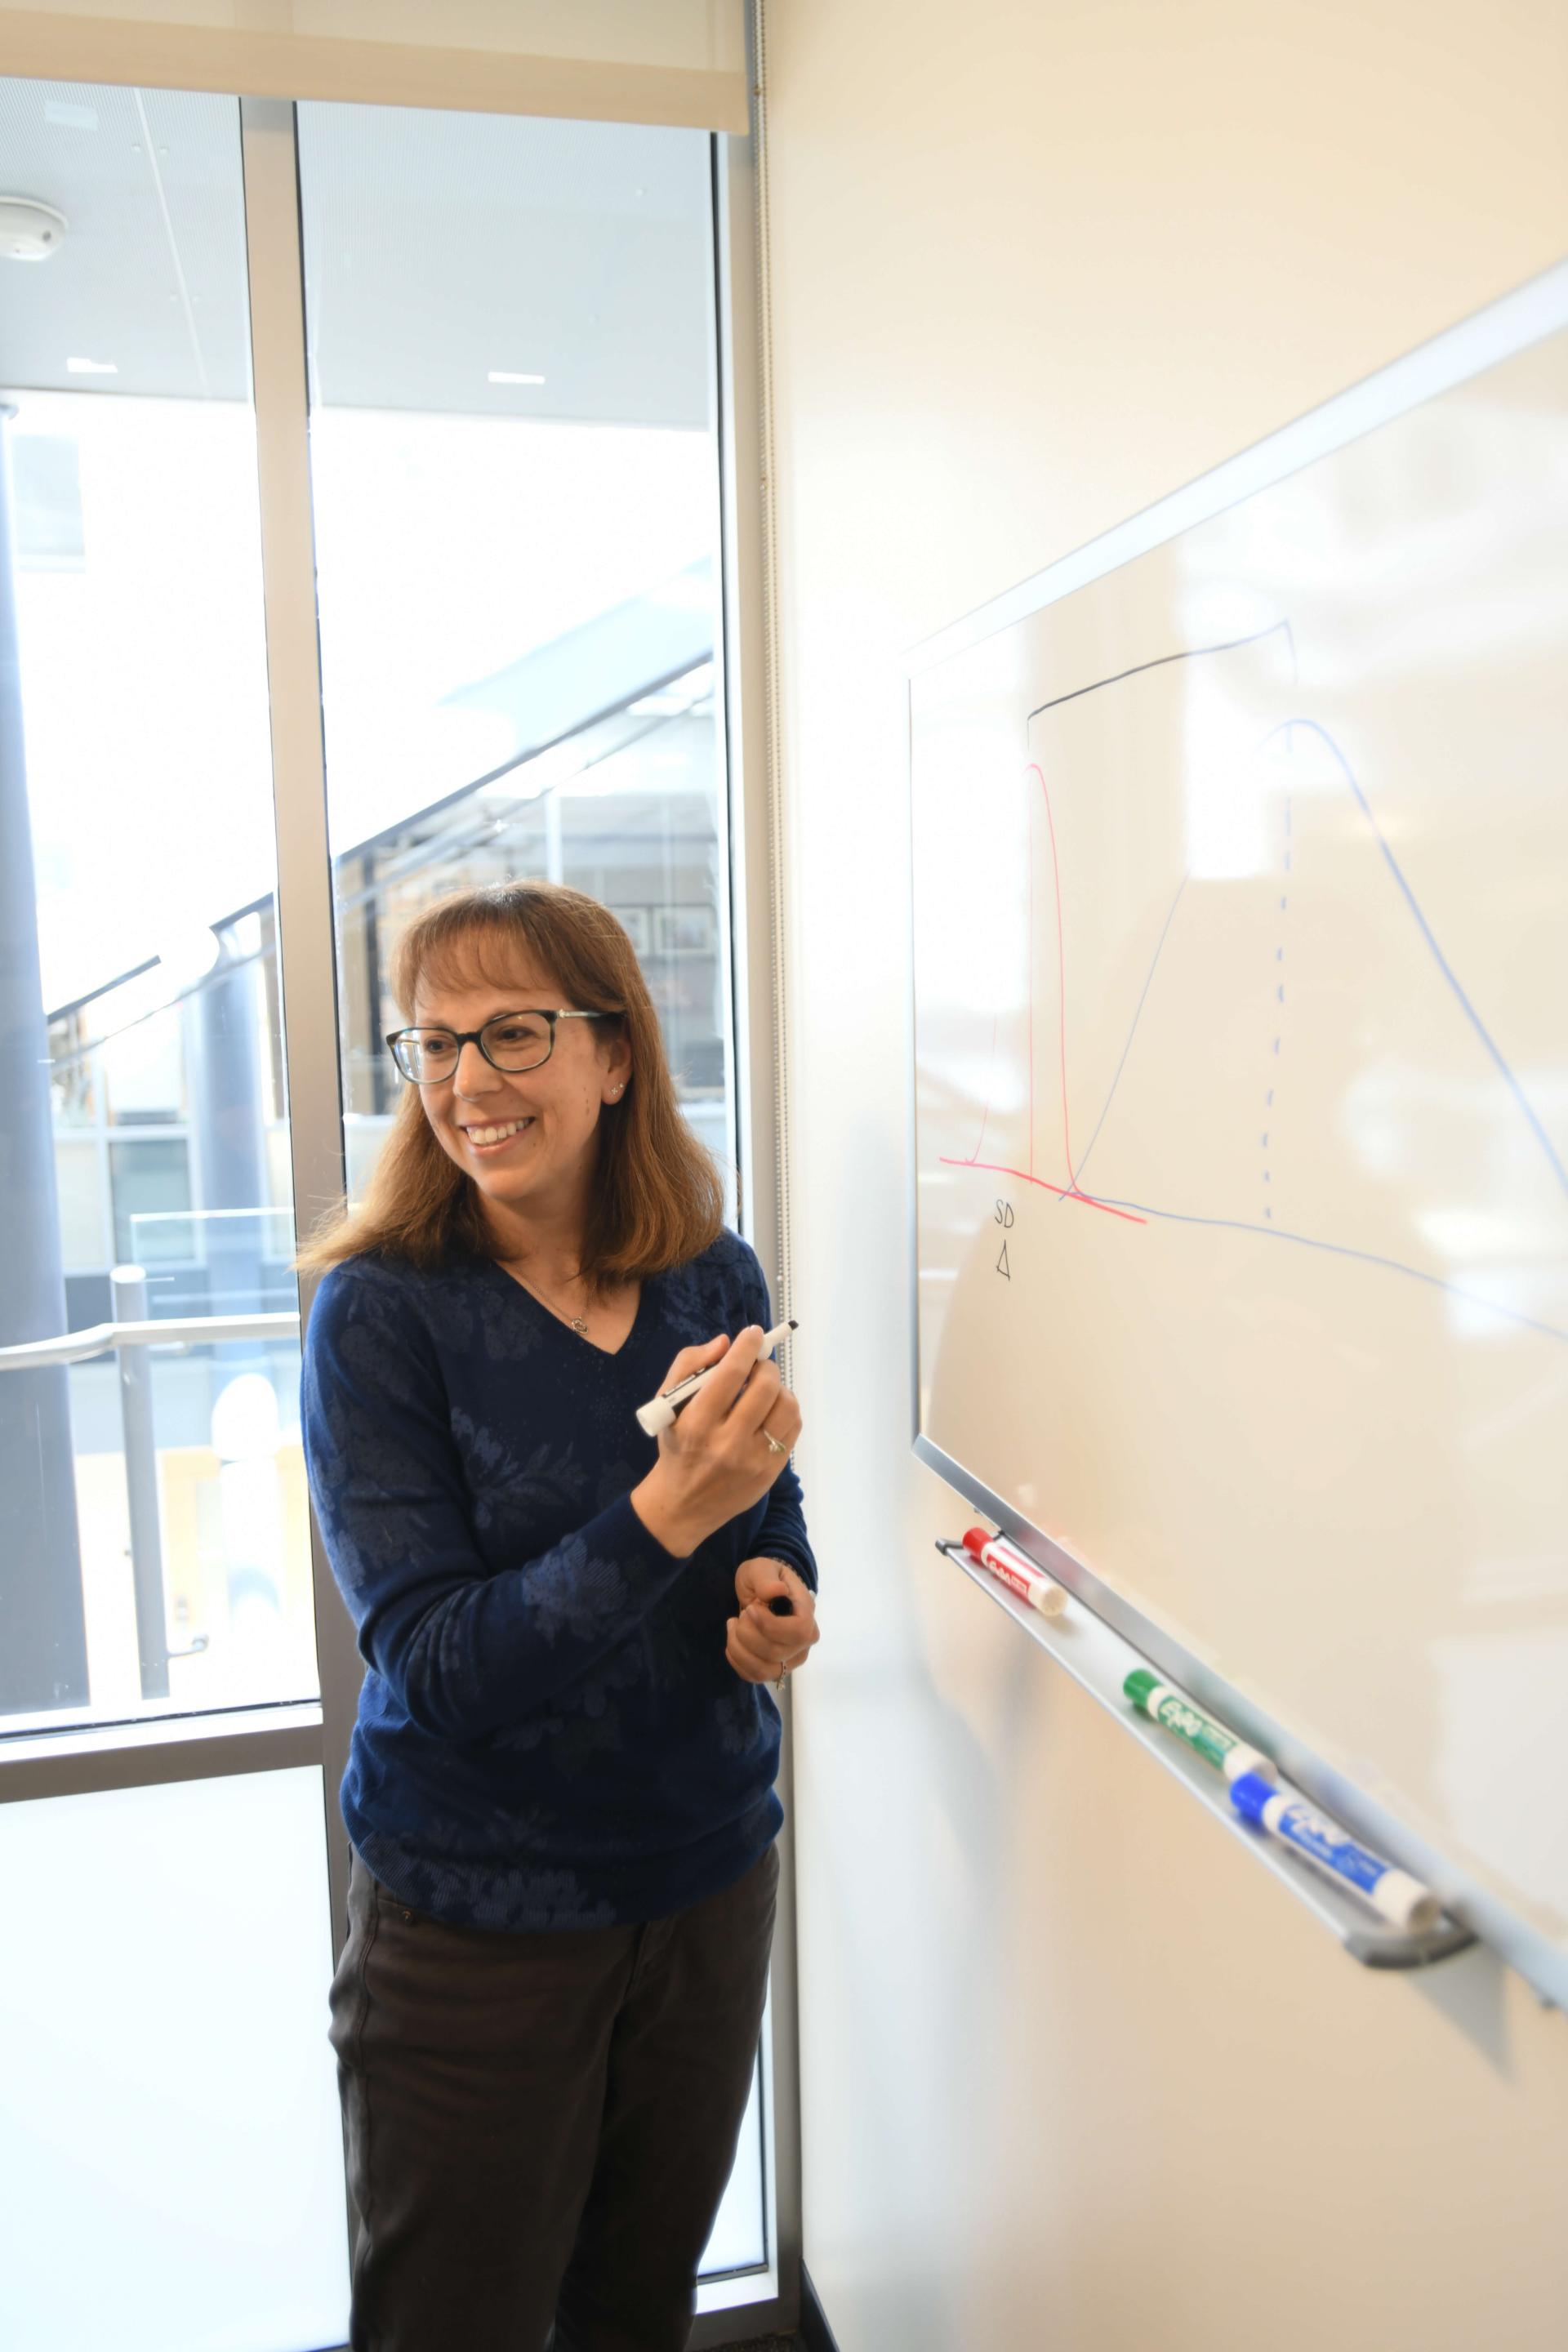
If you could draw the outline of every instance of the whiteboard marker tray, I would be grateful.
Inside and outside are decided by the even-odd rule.
[[[1383,1925],[1363,1906],[1294,1858],[1288,1846],[1247,1824],[1236,1811],[1223,1777],[1131,1706],[1123,1694],[1124,1678],[1138,1668],[1149,1667],[1166,1681],[1166,1674],[1070,1591],[1064,1612],[1050,1620],[1010,1592],[957,1541],[938,1540],[935,1548],[952,1560],[1197,1800],[1232,1839],[1237,1840],[1329,1930],[1353,1958],[1370,1969],[1407,1969],[1425,1967],[1467,1948],[1478,1939],[1469,1929],[1446,1916],[1426,1934],[1409,1934]]]

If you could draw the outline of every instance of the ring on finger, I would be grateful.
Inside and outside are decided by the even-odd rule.
[[[775,1455],[785,1455],[789,1449],[774,1438],[764,1426],[759,1433]]]

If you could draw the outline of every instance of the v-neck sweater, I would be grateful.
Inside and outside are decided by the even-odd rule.
[[[728,1231],[688,1265],[646,1278],[629,1336],[611,1353],[576,1333],[491,1260],[471,1256],[428,1274],[381,1254],[351,1257],[328,1272],[312,1303],[302,1367],[302,1424],[310,1489],[323,1541],[366,1666],[341,1801],[351,1840],[374,1877],[411,1907],[454,1925],[517,1931],[606,1927],[666,1916],[722,1890],[758,1861],[783,1822],[774,1788],[782,1728],[769,1689],[740,1679],[723,1655],[738,1565],[756,1555],[786,1562],[815,1590],[817,1578],[792,1464],[760,1501],[680,1559],[647,1530],[628,1498],[658,1453],[634,1419],[681,1348],[773,1320],[765,1280],[750,1245]]]

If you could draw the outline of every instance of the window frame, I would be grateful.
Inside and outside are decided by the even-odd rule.
[[[239,110],[277,856],[275,914],[295,1218],[301,1233],[344,1192],[333,875],[330,849],[316,600],[295,102],[288,98],[243,97]],[[718,450],[721,604],[714,655],[715,693],[726,762],[718,811],[722,872],[716,949],[731,985],[725,1070],[739,1173],[738,1220],[778,1294],[782,1259],[783,1123],[775,1088],[759,1076],[773,1069],[782,1000],[777,914],[778,828],[771,705],[756,100],[748,132],[710,131],[714,278],[710,366]],[[311,1512],[310,1534],[320,1698],[0,1736],[0,1803],[311,1766],[322,1769],[334,1955],[345,1932],[350,1849],[338,1802],[363,1668]],[[763,2042],[763,2170],[768,2267],[709,2281],[690,2340],[694,2348],[793,2328],[798,2320],[801,2221],[793,1844],[786,1819],[771,1990]],[[81,1131],[97,1147],[112,1217],[105,1106]],[[789,1811],[792,1709],[786,1694],[780,1785]],[[299,1286],[302,1331],[316,1285]]]

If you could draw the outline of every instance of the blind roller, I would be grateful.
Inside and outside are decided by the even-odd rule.
[[[744,133],[749,120],[742,0],[46,0],[46,5],[0,8],[0,71],[18,77],[278,97],[653,123]]]

